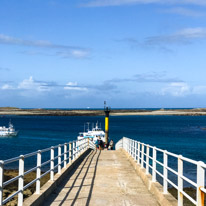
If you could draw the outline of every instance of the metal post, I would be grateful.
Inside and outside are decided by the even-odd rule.
[[[147,145],[146,156],[146,174],[149,174],[149,148],[150,150],[149,145]]]
[[[73,158],[72,159],[74,160],[76,156],[76,152],[75,143],[73,140]]]
[[[197,199],[197,205],[200,206],[204,206],[204,192],[201,191],[201,188],[204,188],[205,182],[205,174],[204,163],[200,161],[199,161],[197,165],[197,191],[196,189],[197,193],[196,195]]]
[[[183,166],[182,155],[179,155],[178,158],[178,206],[183,206],[183,195],[181,191],[183,190],[183,180],[181,176],[183,175]]]
[[[163,162],[164,166],[163,171],[163,178],[164,176],[163,183],[163,193],[166,194],[168,193],[168,181],[167,183],[168,173],[167,169],[168,163],[168,157],[167,152],[165,149],[163,156],[164,154],[163,160],[164,158]]]
[[[88,142],[87,149],[91,148],[90,147],[90,144],[89,139],[88,137]]]
[[[51,149],[50,156],[51,163],[50,161],[50,171],[51,169],[50,174],[50,180],[53,181],[54,181],[54,148],[52,145]]]
[[[81,155],[82,145],[83,140],[82,140],[78,143],[80,143],[78,147],[77,147],[78,151],[77,155],[78,154],[77,156],[80,156]],[[76,141],[76,146],[78,145]]]
[[[127,137],[127,152],[129,155],[129,139]]]
[[[0,161],[0,205],[2,206],[3,204],[3,184],[4,170],[4,161]]]
[[[138,142],[138,152],[137,157],[138,155],[137,163],[140,164],[140,142]]]
[[[64,146],[64,168],[66,168],[67,162],[67,143],[65,143]]]
[[[37,157],[37,164],[36,179],[37,177],[36,186],[36,194],[40,194],[40,183],[41,169],[41,150],[38,150]]]
[[[83,139],[82,144],[82,152],[80,153],[83,153],[85,148],[85,139]]]
[[[84,151],[86,151],[88,149],[87,146],[87,139],[85,139],[84,147]]]
[[[131,147],[131,157],[133,157],[133,140],[130,141]]]
[[[70,141],[69,146],[69,162],[71,165],[72,159],[72,143]]]
[[[142,142],[142,147],[141,160],[141,168],[144,168],[144,144]]]
[[[58,174],[61,174],[61,145],[59,145],[58,148]]]
[[[23,195],[24,179],[24,157],[25,156],[21,155],[19,161],[19,176],[20,176],[18,180],[18,189],[20,192],[18,194],[18,206],[23,206]]]
[[[152,166],[153,164],[152,171],[152,182],[156,182],[156,147],[153,147],[153,161]]]
[[[137,161],[137,141],[135,141],[135,161]]]
[[[130,139],[130,153],[131,157],[133,153],[132,149],[133,147],[133,140]]]

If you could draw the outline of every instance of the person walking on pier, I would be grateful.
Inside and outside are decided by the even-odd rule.
[[[104,145],[103,141],[102,141],[100,136],[99,135],[98,139],[95,144],[96,144],[96,148],[101,150],[104,149]]]
[[[113,150],[114,143],[113,140],[111,140],[108,147],[108,150]]]

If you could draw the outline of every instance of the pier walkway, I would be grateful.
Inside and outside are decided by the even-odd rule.
[[[34,206],[45,205],[60,206],[64,205],[79,206],[85,205],[98,206],[154,206],[158,205],[165,206],[186,206],[191,205],[202,206],[206,205],[205,195],[206,191],[205,182],[206,164],[200,161],[190,159],[135,140],[124,137],[115,144],[116,150],[111,151],[105,150],[96,150],[94,143],[88,139],[79,140],[55,146],[17,157],[8,160],[0,161],[0,206],[6,205],[12,205],[15,200],[18,206]],[[4,167],[18,161],[19,163],[19,171],[18,176],[4,180]],[[35,167],[28,169],[24,166],[25,160],[32,157],[36,157],[37,163]],[[18,190],[9,195],[6,195],[6,187],[18,180]],[[30,197],[24,199],[25,191],[35,183],[36,189]],[[25,176],[33,172],[36,178],[29,182],[25,181]],[[42,178],[47,175],[50,179],[42,186]],[[190,194],[184,187],[185,182],[193,187],[190,187]],[[192,169],[186,170],[184,165],[189,164]],[[176,192],[175,197],[170,194],[171,189]],[[45,165],[49,165],[46,171],[42,169]],[[193,176],[189,174],[193,170]]]
[[[146,206],[153,205],[151,206],[159,205],[156,200],[154,196],[149,192],[141,179],[136,173],[134,168],[128,160],[124,152],[119,151],[95,150],[90,152],[87,156],[75,170],[72,175],[67,177],[62,183],[49,197],[50,198],[44,200],[45,206],[50,205],[54,206],[65,205],[92,205],[96,206],[100,205],[123,206],[130,206],[137,205]]]

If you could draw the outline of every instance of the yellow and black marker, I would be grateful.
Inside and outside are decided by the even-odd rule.
[[[109,114],[111,110],[109,107],[105,107],[104,109],[105,115],[105,144],[108,145],[109,130]]]

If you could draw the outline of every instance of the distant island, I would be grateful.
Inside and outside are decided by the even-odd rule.
[[[104,111],[100,109],[67,109],[69,110],[63,109],[24,109],[13,107],[0,107],[0,116],[7,115],[20,115],[31,116],[35,115],[40,116],[102,116],[104,115]],[[110,116],[114,116],[137,115],[171,115],[192,116],[199,116],[206,115],[206,108],[197,108],[195,109],[158,109],[154,110],[148,109],[117,109],[111,110]]]

